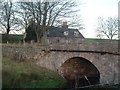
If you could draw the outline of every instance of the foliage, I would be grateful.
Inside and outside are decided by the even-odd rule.
[[[26,34],[27,32],[26,36],[25,41],[30,42],[28,41],[34,40],[36,42],[37,41],[36,34],[34,30],[34,25],[30,25],[32,26],[28,26],[27,30],[26,28]]]
[[[7,58],[3,58],[3,74],[2,72],[3,80],[3,88],[63,88],[65,86],[66,82],[63,78],[56,73],[54,72],[41,67],[36,66],[36,65],[32,63],[34,62],[27,62],[29,61],[23,62],[19,62],[11,60]]]
[[[9,35],[5,34],[1,34],[0,36],[3,38],[0,40],[0,43],[8,43],[6,42],[11,43],[20,43],[18,42],[22,41],[22,37],[24,36],[20,35],[10,34]]]

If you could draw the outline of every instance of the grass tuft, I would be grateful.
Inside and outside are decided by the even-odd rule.
[[[56,73],[47,69],[37,66],[31,62],[19,62],[12,60],[11,60],[7,58],[3,58],[2,62],[3,70],[2,74],[3,78],[3,88],[64,88],[65,84],[66,84],[66,80],[65,80],[60,76]]]

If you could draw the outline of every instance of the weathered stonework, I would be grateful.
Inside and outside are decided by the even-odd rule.
[[[17,60],[17,59],[21,60],[22,59],[31,60],[35,61],[36,64],[40,66],[45,67],[52,70],[57,72],[60,73],[59,68],[60,70],[61,65],[67,60],[73,57],[80,57],[84,58],[88,60],[94,65],[96,66],[100,73],[100,82],[103,83],[112,83],[116,84],[120,83],[119,78],[119,70],[120,66],[118,66],[118,61],[120,58],[120,56],[118,55],[109,54],[91,53],[72,52],[59,52],[49,51],[49,49],[69,50],[84,50],[99,51],[116,52],[118,52],[118,44],[116,43],[111,43],[113,42],[107,43],[92,43],[82,42],[78,44],[71,43],[63,44],[52,44],[48,46],[37,46],[33,45],[33,46],[28,45],[24,46],[19,45],[15,46],[5,45],[2,46],[3,57],[10,57]],[[42,50],[46,50],[47,51],[42,51]]]

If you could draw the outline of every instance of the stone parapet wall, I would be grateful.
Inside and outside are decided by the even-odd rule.
[[[9,57],[15,60],[19,60],[24,59],[29,60],[33,60],[35,55],[37,55],[39,52],[39,55],[42,53],[41,48],[36,48],[32,47],[28,46],[30,47],[24,46],[15,46],[3,45],[2,48],[2,56],[5,57]]]
[[[118,44],[114,43],[90,43],[82,42],[78,44],[73,44],[75,43],[71,44],[67,43],[69,44],[51,44],[50,47],[51,49],[55,49],[66,50],[84,50],[97,51],[113,51],[111,52],[115,51],[113,52],[118,52]]]
[[[85,51],[83,50],[88,51],[103,51],[110,52],[114,52],[118,53],[118,43],[111,43],[113,42],[107,43],[101,43],[103,42],[99,43],[101,42],[96,43],[92,43],[81,41],[82,42],[78,44],[72,43],[63,43],[59,44],[61,43],[52,44],[45,46],[38,44],[30,44],[22,45],[24,44],[10,45],[8,44],[2,45],[2,50],[3,56],[12,56],[18,54],[18,55],[23,57],[27,59],[31,59],[36,55],[41,53],[45,53],[45,52],[41,50],[44,50],[49,51],[50,49],[59,50],[79,50],[83,51],[81,50]]]

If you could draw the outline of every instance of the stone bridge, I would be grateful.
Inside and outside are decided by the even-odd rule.
[[[39,60],[35,62],[37,63],[36,64],[50,69],[60,73],[61,74],[62,74],[60,70],[61,70],[61,66],[68,60],[72,58],[74,58],[78,57],[79,59],[83,58],[89,61],[97,68],[100,73],[100,83],[120,83],[118,79],[119,70],[118,63],[120,53],[119,55],[118,52],[118,44],[116,43],[112,43],[108,42],[110,43],[81,43],[74,45],[76,44],[66,44],[52,45],[50,49],[45,51],[46,53],[42,56],[35,57]]]
[[[76,44],[74,43],[58,44],[52,44],[48,46],[45,47],[41,46],[34,46],[36,45],[28,46],[30,45],[24,46],[18,46],[13,49],[15,53],[14,54],[17,52],[18,53],[22,55],[23,53],[22,59],[23,57],[25,58],[34,60],[37,65],[47,68],[59,73],[59,74],[63,76],[63,71],[60,71],[63,69],[61,69],[62,67],[68,60],[73,59],[72,63],[73,61],[74,63],[74,58],[79,58],[79,60],[84,59],[83,61],[85,60],[95,67],[98,71],[100,75],[100,83],[106,83],[110,84],[111,83],[116,84],[120,83],[119,76],[119,70],[120,66],[118,62],[119,62],[119,59],[120,55],[118,51],[118,43],[108,42],[102,42],[94,43],[83,42],[79,43]],[[4,52],[12,52],[12,47],[4,46],[3,47],[3,55],[6,56],[6,53]],[[89,69],[91,70],[86,73],[88,73],[92,71],[92,69]],[[28,55],[29,56],[24,56],[24,55]],[[10,55],[11,56],[13,53]],[[80,63],[79,66],[81,65]],[[72,72],[71,75],[73,74]]]

